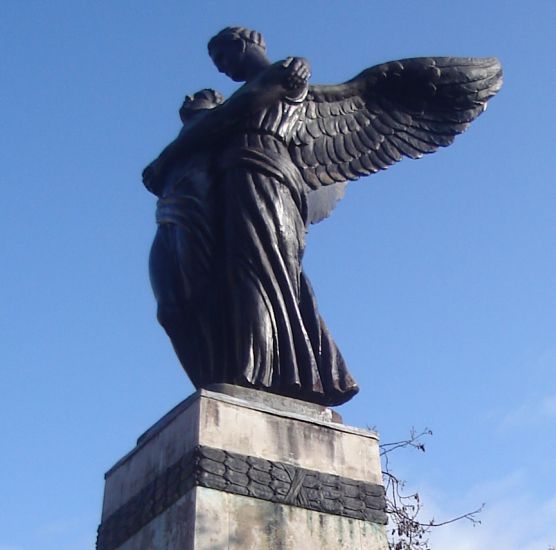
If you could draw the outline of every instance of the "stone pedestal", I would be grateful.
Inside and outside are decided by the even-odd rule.
[[[135,448],[107,472],[102,517],[97,544],[98,550],[203,550],[344,549],[387,550],[385,528],[386,516],[376,433],[345,426],[330,409],[295,400],[230,386],[220,386],[216,391],[200,390],[180,404],[140,437]]]

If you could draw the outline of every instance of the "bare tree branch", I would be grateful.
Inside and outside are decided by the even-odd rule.
[[[412,448],[425,453],[424,438],[432,435],[432,431],[427,428],[418,432],[412,427],[408,439],[380,445],[380,453],[383,463],[383,477],[385,485],[387,506],[386,510],[390,520],[391,526],[389,533],[389,550],[430,550],[428,535],[432,529],[463,520],[469,520],[474,526],[482,522],[476,517],[484,508],[484,504],[472,511],[437,523],[434,519],[424,522],[420,519],[422,508],[420,497],[418,492],[408,494],[404,494],[405,481],[400,479],[390,470],[389,455],[394,451],[404,448]]]

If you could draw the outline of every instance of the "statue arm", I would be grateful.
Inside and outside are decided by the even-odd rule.
[[[159,156],[145,167],[142,173],[142,179],[143,183],[148,190],[155,195],[160,196],[162,191],[162,187],[166,173],[171,164],[177,159],[179,155],[178,144],[180,140],[180,136],[184,133],[185,129],[182,128],[176,139],[163,149]]]
[[[224,103],[206,112],[192,123],[188,130],[178,137],[179,145],[184,151],[196,147],[214,144],[216,140],[222,140],[231,131],[241,126],[243,121],[251,115],[269,107],[276,102],[288,98],[297,98],[304,95],[307,89],[310,75],[310,66],[304,58],[289,58],[271,65],[254,79],[241,87]]]
[[[243,121],[252,114],[268,107],[277,101],[287,98],[297,100],[303,98],[306,92],[310,75],[310,64],[303,58],[289,58],[271,65],[253,80],[243,85],[224,103],[212,109],[206,110],[187,123],[175,140],[164,149],[157,159],[148,165],[143,172],[143,182],[148,189],[155,194],[163,181],[167,170],[177,159],[191,153],[201,147],[210,147],[222,140],[231,132],[240,127]]]

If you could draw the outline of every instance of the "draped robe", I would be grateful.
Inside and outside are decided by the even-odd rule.
[[[225,316],[224,324],[227,335],[227,376],[229,382],[328,405],[338,405],[350,399],[359,390],[318,311],[313,291],[301,265],[305,242],[307,218],[306,186],[299,171],[290,158],[287,146],[306,93],[306,87],[297,98],[286,98],[248,118],[217,159],[219,187],[223,206],[223,233],[222,282],[224,286]]]
[[[179,160],[165,179],[162,189],[156,189],[159,198],[156,213],[157,231],[151,250],[149,261],[150,280],[157,303],[157,317],[170,338],[177,356],[192,382],[198,388],[212,383],[225,381],[223,370],[225,359],[222,352],[221,309],[221,298],[217,291],[216,252],[216,232],[217,222],[215,186],[210,173],[210,161],[208,153],[198,151],[193,155],[189,155]]]

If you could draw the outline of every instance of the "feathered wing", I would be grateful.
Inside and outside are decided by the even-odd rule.
[[[311,86],[300,119],[295,128],[290,146],[291,158],[300,170],[307,185],[313,190],[313,201],[319,204],[319,215],[309,221],[315,222],[325,218],[343,194],[345,185],[336,185],[337,193],[333,191],[321,193],[321,186],[354,180],[387,168],[404,157],[417,158],[451,144],[486,107],[487,101],[497,93],[502,84],[502,70],[497,58],[464,58],[438,57],[408,59],[390,62],[370,68],[344,84]]]

